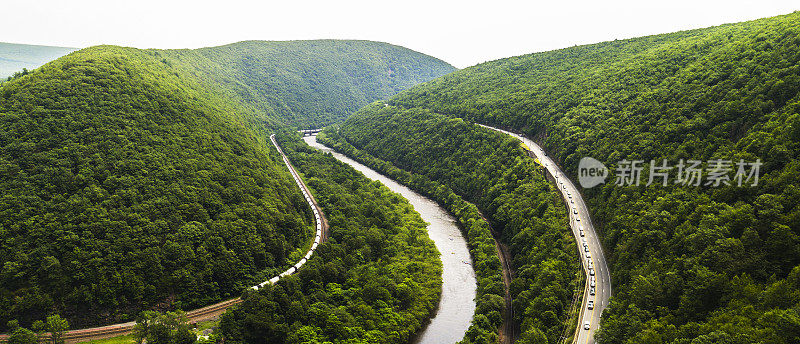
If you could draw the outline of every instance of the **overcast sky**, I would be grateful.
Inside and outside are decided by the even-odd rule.
[[[274,1],[202,1],[137,0],[133,1],[1,0],[0,42],[83,47],[100,44],[113,44],[145,48],[193,48],[218,45],[244,40],[282,40],[327,38],[376,40],[404,46],[442,59],[460,68],[499,58],[566,47],[575,45],[704,27],[800,11],[800,2],[781,0],[688,0],[653,1],[641,0],[588,1],[566,0],[534,1],[446,1],[424,0],[384,1],[308,1],[296,0]]]

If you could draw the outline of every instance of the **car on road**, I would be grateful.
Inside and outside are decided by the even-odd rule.
[[[590,283],[590,287],[596,287],[596,283],[595,280],[591,280]]]
[[[596,275],[595,274],[595,272],[593,268],[589,268],[589,274],[592,276]]]
[[[588,245],[585,245],[584,248],[585,252],[590,252]]]
[[[585,258],[591,258],[591,256],[590,252],[586,252],[585,256],[587,257]]]
[[[587,304],[587,308],[590,310],[592,310],[594,307],[594,302],[593,300],[589,300]]]
[[[585,235],[583,230],[581,228],[579,231],[581,237],[584,237]]]
[[[577,215],[578,213],[577,209],[573,207],[573,213]]]
[[[595,294],[595,289],[596,288],[592,287],[590,289],[590,295],[594,296]]]
[[[580,222],[580,217],[576,217],[575,220],[576,222]]]
[[[589,321],[585,321],[584,325],[584,329],[587,330],[591,329],[590,328],[590,323]]]

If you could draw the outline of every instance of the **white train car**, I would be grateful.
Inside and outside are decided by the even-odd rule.
[[[290,268],[266,282],[264,282],[251,288],[257,290],[269,284],[275,284],[282,278],[292,274],[299,270],[302,266],[310,260],[321,241],[322,226],[321,225],[321,216],[320,212],[315,205],[309,191],[303,185],[302,180],[296,170],[292,167],[288,158],[287,158],[275,139],[274,133],[270,138],[281,155],[284,162],[287,166],[293,178],[300,188],[304,197],[311,207],[315,217],[316,227],[317,228],[316,233],[315,240],[310,249],[303,258]]]
[[[296,271],[300,269],[307,261],[307,259],[306,258],[302,258],[298,263],[294,265]]]
[[[282,278],[292,274],[296,271],[296,268],[293,266],[291,267],[279,275],[280,278]]]

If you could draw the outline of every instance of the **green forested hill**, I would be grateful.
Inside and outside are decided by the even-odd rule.
[[[378,142],[388,140],[378,132],[394,115],[411,117],[413,113],[428,111],[518,130],[542,143],[569,173],[575,176],[579,159],[587,155],[598,159],[613,171],[620,160],[668,160],[673,167],[682,159],[762,161],[760,183],[754,187],[689,185],[645,186],[649,176],[646,165],[640,186],[617,186],[613,174],[606,185],[584,190],[609,258],[614,294],[610,308],[605,312],[599,336],[603,343],[797,343],[800,337],[800,200],[798,162],[800,134],[800,12],[788,15],[704,29],[583,46],[504,59],[465,69],[403,92],[389,101],[388,112],[376,117],[376,109],[368,107],[342,125],[342,132],[368,151],[407,161],[411,158],[388,156]],[[460,142],[448,131],[441,131],[426,142],[414,138],[392,138],[393,144],[410,145],[406,150],[432,154],[438,142],[445,145]],[[438,180],[446,180],[473,163],[460,157],[451,159],[452,169],[432,170]],[[486,179],[458,181],[468,186]],[[476,170],[474,179],[492,171]],[[548,335],[550,344],[558,339]]]
[[[510,263],[516,272],[509,288],[513,303],[513,321],[519,324],[519,343],[539,343],[542,338],[558,339],[568,329],[575,328],[568,315],[580,282],[577,248],[568,226],[567,216],[557,196],[543,174],[543,169],[527,156],[516,139],[490,131],[458,118],[451,118],[420,108],[405,110],[378,103],[365,108],[345,122],[338,131],[332,127],[326,128],[319,140],[436,200],[456,214],[469,241],[478,280],[478,293],[476,314],[462,344],[492,344],[498,342],[499,328],[502,322],[504,289],[500,275],[493,275],[491,270],[501,268],[491,233],[483,236],[474,220],[461,214],[472,210],[460,198],[474,203],[491,222],[497,239],[507,243],[513,256]]]
[[[18,72],[22,72],[24,68],[28,70],[34,69],[57,58],[76,50],[75,48],[59,47],[21,44],[7,43],[0,42],[0,82]]]
[[[277,135],[281,146],[304,177],[329,220],[331,231],[329,241],[320,246],[311,260],[298,273],[256,292],[246,291],[241,305],[225,313],[219,323],[226,343],[384,343],[388,344],[407,343],[424,324],[438,304],[442,286],[440,254],[426,233],[426,224],[406,199],[333,157],[309,147],[292,132]]]
[[[83,49],[0,85],[0,310],[0,332],[10,319],[19,319],[24,326],[55,311],[68,317],[73,327],[129,320],[142,309],[193,308],[238,295],[245,287],[261,281],[295,258],[309,241],[309,210],[281,163],[264,144],[267,131],[287,125],[306,127],[330,123],[375,99],[384,98],[410,86],[455,70],[443,61],[400,47],[367,41],[301,41],[295,42],[247,42],[195,50],[149,50],[104,46]],[[419,322],[429,306],[420,304],[414,310]]]
[[[283,167],[275,162],[255,135],[233,115],[245,110],[149,52],[103,45],[74,53],[0,86],[0,249],[0,327],[13,318],[25,325],[54,311],[68,316],[73,327],[131,319],[141,308],[191,308],[241,294],[241,290],[286,264],[295,249],[310,242],[310,210]]]
[[[452,72],[455,68],[439,59],[405,48],[380,42],[335,40],[317,40],[313,41],[284,41],[280,42],[248,41],[221,46],[191,50],[168,50],[155,52],[167,61],[229,92],[235,97],[273,119],[291,125],[303,128],[315,128],[335,122],[373,101],[386,98],[412,86]]]

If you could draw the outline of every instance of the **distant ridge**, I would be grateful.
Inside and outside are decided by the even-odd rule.
[[[274,41],[244,41],[220,46],[195,49],[147,50],[172,63],[176,68],[184,69],[220,90],[250,106],[265,117],[304,129],[321,127],[341,120],[373,101],[384,99],[413,86],[453,72],[455,68],[444,61],[404,47],[381,42],[358,40],[327,40]]]
[[[57,58],[65,55],[77,50],[77,48],[21,44],[0,42],[0,78],[4,79],[12,75],[16,72],[20,72],[24,68],[31,70]]]

